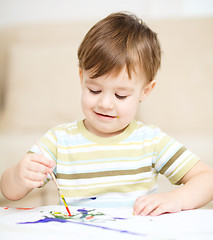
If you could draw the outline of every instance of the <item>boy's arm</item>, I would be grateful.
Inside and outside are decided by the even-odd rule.
[[[168,212],[177,212],[182,210],[198,208],[205,205],[213,199],[213,169],[212,169],[200,161],[189,171],[185,175],[180,181],[183,185],[167,193],[153,194],[145,196],[139,197],[136,201],[134,205],[134,213],[137,215],[153,215],[153,216]]]
[[[180,190],[177,187],[176,191],[182,191],[180,192],[182,203],[182,210],[196,208],[202,207],[208,203],[213,200],[213,169],[204,164],[204,163],[200,161],[179,181],[184,184]]]
[[[30,188],[25,186],[21,184],[19,184],[19,182],[17,179],[16,174],[17,170],[17,166],[13,166],[13,167],[7,169],[2,175],[0,185],[2,194],[8,199],[11,200],[18,200],[22,198],[30,192],[33,188]]]
[[[1,191],[4,196],[10,200],[18,200],[22,198],[26,195],[33,189],[38,187],[42,185],[45,178],[47,178],[47,173],[51,173],[53,171],[52,168],[55,164],[54,162],[46,158],[42,155],[36,154],[26,154],[18,164],[8,169],[3,173],[1,178],[0,185]]]

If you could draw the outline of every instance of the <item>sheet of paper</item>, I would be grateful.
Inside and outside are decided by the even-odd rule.
[[[63,206],[53,206],[46,206],[35,208],[15,209],[17,208],[0,208],[0,239],[27,239],[33,240],[66,238],[87,239],[123,239],[121,240],[130,239],[157,239],[155,240],[167,239],[182,240],[213,239],[213,225],[212,221],[213,217],[213,210],[197,210],[183,211],[179,213],[170,214],[166,214],[156,217],[150,217],[132,216],[132,209],[127,208],[109,209],[95,209],[70,207],[70,209],[72,216],[68,217],[66,210]]]

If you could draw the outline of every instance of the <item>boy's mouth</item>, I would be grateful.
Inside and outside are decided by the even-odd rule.
[[[109,115],[96,112],[95,112],[98,117],[100,117],[108,119],[112,119],[117,118],[117,116]]]

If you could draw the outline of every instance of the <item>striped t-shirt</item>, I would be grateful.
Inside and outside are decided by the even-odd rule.
[[[90,133],[85,127],[83,121],[63,124],[57,126],[48,131],[40,140],[41,147],[45,150],[46,156],[56,162],[55,173],[60,187],[68,204],[101,207],[133,206],[135,200],[140,196],[148,194],[157,190],[157,177],[158,173],[164,174],[172,184],[176,184],[199,160],[195,155],[188,150],[181,144],[167,135],[158,128],[153,126],[146,126],[142,122],[133,120],[129,125],[120,135],[107,138],[103,138]],[[31,150],[32,152],[39,153],[39,149],[35,145]]]

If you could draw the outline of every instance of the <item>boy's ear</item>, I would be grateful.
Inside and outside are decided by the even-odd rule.
[[[156,80],[152,80],[152,81],[145,85],[142,90],[140,98],[140,101],[142,101],[151,93],[154,88],[156,84]]]
[[[80,82],[82,86],[83,80],[83,71],[79,66],[79,72]]]

